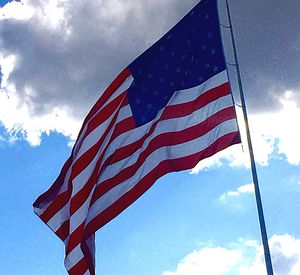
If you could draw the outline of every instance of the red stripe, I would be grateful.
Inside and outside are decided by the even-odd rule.
[[[96,115],[98,111],[100,111],[99,113],[103,112],[102,108],[104,105],[108,100],[114,93],[120,87],[129,76],[131,75],[128,69],[124,69],[126,70],[122,71],[106,90],[98,100],[93,107],[89,113],[86,117],[83,123],[77,138],[76,144],[74,146],[72,150],[72,156],[76,155],[82,144],[86,136],[93,130],[93,126],[89,126],[91,127],[91,129],[86,129],[86,132],[83,134],[84,129],[90,125],[88,124],[92,123],[93,125],[93,120],[95,115]],[[105,105],[104,109],[108,107],[106,106]],[[115,88],[116,90],[112,90]]]
[[[82,258],[78,263],[69,270],[68,271],[69,275],[82,275],[88,270],[88,266],[85,258]]]
[[[40,216],[40,217],[46,224],[69,200],[71,195],[71,191],[68,187],[68,190],[58,195],[53,201],[45,210]]]
[[[92,174],[80,191],[72,197],[71,213],[75,213],[81,206],[86,200],[90,194],[91,191],[99,177],[100,172],[101,174],[102,169],[100,169],[100,166],[103,159],[104,153],[105,155],[107,148],[108,150],[109,143],[106,148],[103,151],[96,164]],[[133,119],[129,122],[134,123]],[[105,168],[105,164],[101,166]],[[119,132],[120,135],[123,132]],[[109,160],[106,161],[109,162]]]
[[[95,275],[95,268],[92,254],[91,253],[87,244],[86,245],[86,241],[83,241],[81,244],[81,249],[84,255],[84,257],[74,266],[69,270],[68,271],[69,275],[83,275],[88,269],[91,275]]]
[[[117,124],[113,133],[111,139],[109,143],[110,143],[116,138],[122,134],[126,132],[128,132],[134,129],[135,127],[135,122],[132,116],[129,117],[121,121]]]
[[[66,254],[69,254],[82,240],[84,230],[85,222],[84,222],[76,228],[70,235],[70,237],[68,241],[66,250]]]
[[[91,275],[95,275],[95,271],[94,258],[90,249],[88,246],[87,241],[86,239],[85,239],[81,241],[80,247],[83,253],[84,257],[69,270],[68,271],[69,274],[72,275],[80,275],[84,274],[87,270],[89,270]],[[68,255],[67,251],[66,254],[67,255]]]
[[[69,233],[69,219],[67,220],[60,226],[58,230],[55,231],[55,233],[63,242],[68,237]]]
[[[118,108],[120,104],[124,98],[125,92],[124,92],[116,98],[105,107],[94,117],[89,121],[87,125],[87,129],[83,136],[81,140],[81,145],[77,146],[77,150],[76,154],[77,154],[81,147],[84,140],[88,135],[105,121],[109,119],[109,118]],[[82,167],[86,167],[90,162],[93,158],[93,157],[97,152],[98,150],[96,144],[90,148],[77,160],[75,162],[72,168],[72,176],[70,177],[74,178],[82,171]],[[105,137],[105,133],[100,137],[102,141]],[[109,129],[113,126],[108,126]],[[102,143],[98,141],[98,144]],[[107,129],[106,132],[108,132]]]
[[[124,130],[129,130],[133,128],[134,128],[134,122],[132,118],[131,119],[127,119],[117,124],[113,132],[110,140],[107,145],[101,153],[101,155],[99,156],[96,164],[91,175],[79,192],[72,197],[71,202],[70,213],[71,215],[77,211],[86,200],[90,194],[91,191],[96,183],[101,172],[100,166],[102,162],[104,156],[107,150],[112,139],[119,135],[123,133]],[[128,129],[125,128],[127,128],[125,124],[123,123],[129,123],[128,125]],[[99,142],[99,148],[101,144]]]
[[[212,102],[222,97],[230,94],[230,90],[229,83],[227,82],[217,87],[211,89],[207,91],[202,94],[197,98],[190,102],[186,102],[179,104],[168,106],[166,106],[164,110],[162,115],[161,120],[171,119],[171,118],[187,116],[196,110],[198,110],[202,108]]]
[[[227,120],[231,119],[235,117],[235,112],[233,107],[229,107],[218,112],[213,115],[204,121],[196,125],[177,132],[171,132],[163,133],[154,137],[149,143],[147,147],[139,156],[136,162],[130,166],[127,167],[121,171],[113,177],[104,181],[99,184],[94,192],[93,197],[91,204],[92,204],[104,194],[117,185],[128,179],[134,175],[140,166],[144,163],[146,159],[150,154],[156,150],[161,147],[174,145],[184,143],[199,137],[207,133],[221,123]]]
[[[101,162],[102,161],[103,153],[101,153],[101,154],[92,170],[90,175],[86,182],[82,182],[82,187],[78,193],[74,195],[71,199],[70,211],[70,215],[72,215],[77,211],[87,198],[89,194],[97,180],[98,170],[97,168]],[[98,143],[94,145],[95,149],[91,151],[89,150],[85,155],[85,159],[88,159],[89,162],[92,161],[99,150],[99,148],[102,144],[103,140],[106,138],[108,133],[111,129],[115,123],[117,116],[115,116],[110,125],[106,130],[105,135],[102,136]],[[84,170],[87,166],[90,163],[86,163],[85,166],[80,166],[80,164],[77,166],[78,174]]]
[[[157,179],[166,174],[175,171],[179,171],[193,168],[201,160],[209,157],[233,144],[240,143],[239,132],[234,132],[223,136],[217,140],[212,144],[204,150],[189,156],[181,158],[169,160],[165,160],[161,162],[143,178],[128,192],[125,194],[118,200],[99,214],[92,220],[89,223],[86,227],[85,233],[87,237],[88,236],[109,222],[124,210],[131,204],[135,201],[143,194],[154,184]]]
[[[81,173],[89,164],[94,158],[95,156],[98,152],[100,147],[112,128],[113,128],[117,119],[118,113],[115,113],[111,121],[108,126],[102,134],[97,142],[83,154],[82,154],[78,160],[76,160],[72,168],[71,180],[72,179],[73,179]],[[116,106],[114,106],[115,109],[114,112],[121,103],[124,98],[124,94],[122,94],[122,97],[118,98],[118,100]],[[103,119],[108,120],[106,119],[110,118],[105,116]],[[104,122],[102,121],[101,121],[98,126],[102,123]],[[108,115],[110,116],[113,114],[111,113]]]
[[[108,110],[104,110],[104,113],[100,112],[98,117],[93,118],[92,123],[93,125],[90,130],[93,128],[93,130],[101,124],[106,120],[110,118],[114,112],[116,112],[110,123],[107,127],[104,133],[101,134],[98,141],[94,145],[81,155],[79,159],[75,161],[75,162],[72,168],[72,179],[82,172],[94,158],[102,144],[109,132],[113,127],[117,127],[115,124],[117,117],[119,113],[115,110],[121,111],[119,110],[126,105],[127,101],[126,92],[117,97],[113,104],[108,106]]]
[[[131,72],[127,69],[129,68],[125,68],[112,82],[100,97],[98,100],[94,105],[90,111],[85,119],[84,124],[88,122],[96,113],[96,112],[102,108],[102,107],[114,93],[115,91],[119,89],[121,85],[125,82],[127,78],[131,76]]]
[[[83,130],[93,117],[100,109],[100,112],[102,108],[109,99],[115,92],[116,90],[120,88],[122,84],[126,81],[127,78],[131,76],[131,72],[126,67],[112,82],[100,97],[98,100],[91,109],[87,116],[86,117],[83,123],[83,125],[79,133],[78,137],[82,135]],[[73,149],[73,151],[75,147],[74,145]]]
[[[59,191],[59,190],[63,183],[66,176],[68,170],[72,162],[72,158],[70,156],[64,164],[58,177],[49,189],[37,198],[37,199],[33,204],[34,207],[42,209],[45,204],[56,198],[56,196]]]
[[[120,108],[120,104],[124,98],[125,94],[126,96],[126,91],[125,91],[113,100],[98,113],[94,116],[92,120],[88,123],[88,127],[87,131],[86,136],[90,133],[96,128],[109,118],[114,112]]]

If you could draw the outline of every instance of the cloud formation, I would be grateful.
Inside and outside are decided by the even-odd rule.
[[[232,249],[227,249],[220,247],[207,247],[197,251],[195,251],[189,254],[179,263],[175,272],[171,272],[167,271],[162,274],[165,275],[196,275],[203,274],[218,275],[225,274],[231,270],[237,263],[241,261],[242,257],[242,253],[236,250]]]
[[[77,0],[24,0],[20,2],[13,1],[1,8],[0,19],[0,64],[3,77],[1,86],[0,121],[7,131],[8,137],[13,138],[17,137],[26,139],[31,145],[39,145],[41,133],[49,133],[53,130],[75,139],[81,121],[93,103],[108,84],[119,72],[177,22],[197,1],[154,0],[146,3],[138,0],[129,0],[125,1],[115,0],[84,2]],[[241,56],[241,64],[244,69],[246,88],[249,92],[250,106],[261,106],[253,110],[269,110],[275,106],[278,113],[282,107],[280,100],[283,96],[283,90],[290,89],[293,96],[288,100],[295,103],[295,115],[298,115],[300,100],[296,89],[300,84],[298,77],[289,77],[288,86],[281,75],[287,75],[298,61],[288,62],[286,55],[274,49],[286,49],[298,56],[300,39],[296,26],[296,22],[292,17],[279,21],[275,18],[282,15],[282,10],[292,14],[299,6],[299,1],[294,1],[288,5],[281,4],[272,11],[269,28],[270,34],[261,29],[260,10],[256,10],[258,6],[263,10],[273,4],[266,0],[263,5],[257,0],[250,3],[239,3],[232,8],[234,22],[241,22],[236,25],[237,40]],[[284,153],[290,163],[299,164],[299,154],[290,149],[290,141],[280,135],[279,153]],[[276,22],[280,25],[276,32],[284,37],[289,34],[291,39],[288,45],[279,39],[272,42],[274,50],[270,51],[265,42],[268,37],[274,37],[270,26]],[[258,161],[265,165],[274,150],[274,142],[264,140],[264,149],[259,151]],[[228,156],[233,166],[244,163],[239,154],[232,153]],[[276,58],[280,58],[282,66],[279,71],[275,68]],[[255,46],[259,37],[262,44],[259,52]],[[261,63],[268,64],[266,71],[262,72]],[[255,24],[246,25],[255,18]],[[263,59],[262,52],[269,60]],[[254,31],[258,38],[253,38]],[[243,15],[243,20],[239,20]]]
[[[225,203],[231,198],[237,198],[244,194],[253,194],[254,192],[254,187],[253,183],[249,183],[251,184],[246,184],[239,187],[235,190],[233,191],[229,191],[221,195],[219,199],[221,202]]]
[[[79,129],[79,123],[101,92],[120,70],[124,68],[134,57],[162,34],[178,17],[176,6],[170,9],[166,16],[161,15],[162,11],[169,7],[172,1],[156,1],[151,5],[145,5],[138,1],[115,1],[117,0],[88,2],[61,0],[50,1],[42,0],[28,0],[21,3],[12,2],[1,8],[0,43],[0,64],[3,76],[1,87],[0,120],[12,138],[17,134],[33,145],[39,145],[41,132],[56,131],[74,138]],[[60,122],[65,122],[64,126],[56,126]]]
[[[193,251],[181,260],[178,264],[175,271],[167,271],[163,272],[163,275],[182,275],[205,274],[215,275],[232,274],[246,275],[261,274],[266,274],[266,270],[264,261],[263,248],[259,245],[257,241],[241,239],[237,242],[231,243],[226,247],[218,247],[214,246],[204,247],[198,250]],[[300,273],[300,239],[297,239],[290,235],[274,235],[269,241],[274,272],[275,275],[295,275]]]

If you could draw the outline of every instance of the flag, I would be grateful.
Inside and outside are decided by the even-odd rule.
[[[116,77],[95,104],[85,119],[71,154],[53,185],[34,202],[34,211],[55,233],[65,244],[66,249],[65,266],[70,274],[95,274],[95,232],[118,215],[153,185],[158,178],[170,172],[191,169],[200,161],[231,145],[240,142],[235,111],[230,90],[221,40],[216,0],[202,0],[184,18],[159,40],[136,59]]]

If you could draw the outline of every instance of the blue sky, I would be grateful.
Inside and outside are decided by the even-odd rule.
[[[1,274],[66,274],[63,264],[64,245],[33,213],[32,204],[36,197],[50,186],[69,154],[84,116],[98,96],[116,74],[165,32],[193,7],[196,1],[155,0],[144,6],[137,0],[84,3],[80,1],[59,0],[51,1],[27,0],[3,5],[5,1],[1,1],[0,24],[0,67],[3,75],[0,96],[0,185],[0,212],[2,216],[0,227],[1,241],[0,264]],[[200,164],[192,171],[171,174],[162,178],[142,197],[114,220],[96,233],[96,274],[115,275],[147,275],[242,274],[265,274],[264,265],[261,261],[261,244],[250,170],[242,148],[239,144]],[[300,135],[296,122],[300,117],[300,83],[299,76],[300,52],[300,38],[296,11],[300,9],[300,2],[291,0],[288,6],[280,1],[254,1],[248,2],[231,0],[232,11],[248,108],[266,221],[274,264],[275,274],[300,275],[300,147],[298,142]],[[227,58],[232,59],[227,34],[223,32]],[[233,70],[230,70],[235,100],[239,102]],[[219,1],[222,21],[226,23],[223,1]]]

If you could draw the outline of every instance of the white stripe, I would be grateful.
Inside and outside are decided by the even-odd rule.
[[[184,90],[176,91],[170,100],[168,104],[169,106],[188,102],[193,101],[197,98],[202,94],[227,82],[228,82],[228,79],[226,69],[218,74],[212,77],[200,85],[189,89]]]
[[[70,177],[71,170],[69,166],[69,169],[68,169],[62,185],[61,186],[58,193],[56,195],[54,199],[60,194],[66,191],[67,191],[68,187],[68,181]],[[48,207],[53,201],[53,200],[49,202],[42,205],[41,208],[39,208],[35,207],[34,210],[35,213],[40,216],[41,215],[45,212]],[[51,226],[50,228],[52,229]]]
[[[64,264],[67,270],[69,270],[73,267],[84,257],[83,253],[81,249],[80,242],[66,257],[64,261]]]
[[[72,192],[72,197],[76,194],[82,189],[93,172],[96,164],[103,150],[107,145],[109,141],[114,130],[114,128],[115,127],[112,127],[103,141],[97,153],[89,164],[72,180],[73,189]],[[126,118],[131,115],[130,107],[127,105],[121,109],[117,119],[116,121],[117,123],[122,120]],[[108,125],[111,121],[113,117],[118,110],[118,108],[115,113],[110,117],[110,119],[105,122],[105,128],[102,133],[104,132]],[[101,135],[99,136],[98,134],[98,140]],[[116,125],[116,123],[115,122],[114,126]],[[102,127],[102,125],[98,127]]]
[[[72,234],[76,229],[78,227],[84,222],[87,216],[89,209],[91,198],[93,194],[94,188],[95,190],[96,185],[93,185],[93,187],[88,197],[85,201],[80,207],[70,218],[70,233],[68,234]]]
[[[68,203],[64,205],[65,206],[55,213],[55,214],[47,223],[48,226],[55,232],[59,229],[62,224],[66,221],[68,216],[69,216],[69,200]]]
[[[111,96],[104,105],[100,107],[98,111],[91,117],[89,121],[87,121],[85,125],[81,135],[77,138],[76,144],[74,146],[74,152],[76,156],[77,154],[79,149],[79,145],[84,137],[85,134],[87,129],[88,125],[99,112],[100,112],[109,104],[116,98],[129,88],[133,80],[133,76],[129,76],[121,85]],[[101,99],[101,96],[100,97]]]
[[[219,111],[228,107],[232,106],[231,96],[225,96],[211,103],[189,115],[185,117],[176,118],[165,120],[159,121],[155,129],[151,135],[144,141],[142,147],[138,148],[136,152],[128,157],[128,158],[107,166],[99,178],[97,182],[101,182],[116,175],[126,167],[124,166],[129,166],[134,163],[135,163],[140,154],[146,149],[152,139],[157,136],[163,133],[169,132],[180,131],[198,124],[204,121],[209,117]],[[118,148],[122,146],[129,141],[130,138],[134,138],[138,136],[143,136],[149,131],[140,134],[141,128],[136,128],[132,130],[132,133],[127,133],[121,136],[112,143],[105,155],[105,158],[107,158]],[[128,138],[126,138],[126,134],[131,136]]]
[[[94,145],[96,144],[99,139],[103,134],[107,128],[107,127],[111,121],[111,118],[115,115],[115,111],[108,120],[101,124],[96,128],[87,136],[83,142],[79,152],[78,153],[76,159],[77,159],[89,149]],[[121,108],[116,122],[117,123],[127,118],[132,115],[129,105],[125,105],[127,106]],[[116,111],[118,111],[117,108]]]
[[[172,146],[162,147],[159,148],[148,156],[147,158],[132,177],[126,180],[112,189],[97,200],[90,208],[86,222],[86,223],[90,222],[93,218],[99,214],[108,207],[130,190],[145,176],[152,170],[161,162],[168,159],[174,159],[188,156],[203,150],[212,144],[216,140],[221,137],[229,133],[237,131],[236,119],[232,119],[224,122],[205,135],[188,142]]]
[[[120,101],[119,105],[106,120],[91,132],[82,142],[81,146],[76,155],[76,157],[74,160],[74,162],[79,159],[79,157],[83,154],[96,143],[103,134],[111,122],[116,113],[120,110],[120,106],[122,103],[122,101]],[[125,94],[124,92],[124,96],[125,98]]]
[[[131,75],[130,75],[121,85],[111,96],[103,106],[101,106],[101,107],[97,113],[98,113],[104,108],[111,102],[125,91],[127,91],[132,83],[134,79]]]
[[[69,270],[77,264],[84,256],[83,252],[81,249],[81,243],[79,243],[66,257],[64,261],[64,264],[67,270]],[[94,261],[95,255],[95,240],[94,235],[91,235],[86,241],[86,243],[91,254],[93,258],[93,262]],[[87,272],[83,274],[90,274],[89,272],[87,273]]]

